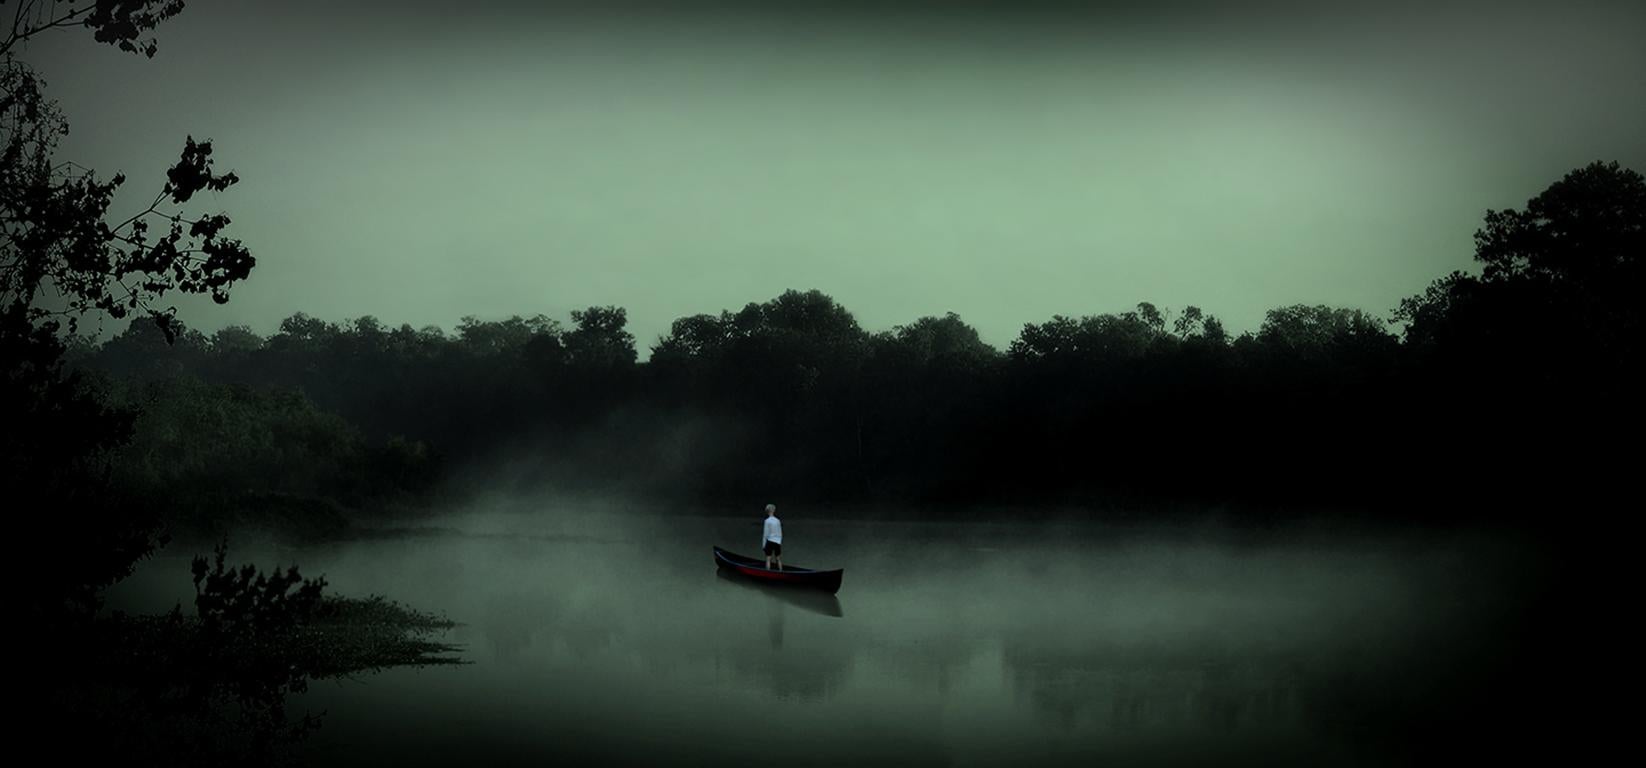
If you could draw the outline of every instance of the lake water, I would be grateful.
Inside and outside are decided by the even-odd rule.
[[[1527,545],[1519,539],[1482,533],[1373,534],[1297,528],[1262,533],[1192,525],[1153,529],[1046,523],[881,523],[784,516],[788,563],[846,570],[838,598],[770,591],[716,575],[710,545],[756,554],[759,512],[740,518],[521,514],[458,515],[418,529],[301,549],[241,543],[230,558],[269,566],[294,562],[344,595],[382,594],[461,623],[440,639],[462,645],[466,666],[392,670],[313,685],[289,704],[293,713],[324,712],[324,725],[302,748],[318,764],[425,765],[472,761],[539,766],[562,758],[699,764],[772,761],[785,765],[1044,765],[1249,759],[1270,764],[1391,764],[1475,737],[1483,718],[1507,711],[1496,684],[1523,620]],[[160,611],[189,594],[187,551],[153,559],[110,596],[113,606]]]

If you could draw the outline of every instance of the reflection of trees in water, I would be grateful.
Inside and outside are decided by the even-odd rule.
[[[1012,693],[1053,724],[1068,730],[1083,728],[1140,737],[1213,737],[1224,743],[1282,734],[1289,744],[1333,744],[1354,754],[1373,755],[1396,762],[1445,753],[1474,754],[1485,745],[1500,743],[1506,724],[1527,721],[1539,695],[1522,670],[1506,665],[1489,643],[1477,635],[1433,635],[1420,644],[1394,648],[1382,642],[1351,640],[1294,653],[1160,647],[1152,648],[1095,646],[1076,650],[1035,638],[1008,640],[1002,657]]]
[[[612,613],[608,605],[577,605],[564,594],[547,591],[530,593],[518,591],[496,593],[486,600],[484,607],[472,622],[483,635],[499,661],[512,662],[519,660],[544,643],[550,650],[563,650],[575,659],[583,660],[609,650],[627,630]]]
[[[556,626],[554,637],[574,658],[585,659],[610,650],[618,637],[624,630],[602,611],[570,611],[565,614],[562,622]]]
[[[1567,708],[1560,692],[1546,687],[1550,656],[1543,656],[1549,646],[1534,640],[1538,656],[1523,655],[1529,629],[1518,624],[1542,617],[1503,615],[1479,619],[1475,626],[1430,626],[1406,645],[1352,645],[1309,664],[1300,686],[1307,728],[1362,751],[1375,750],[1395,760],[1461,758],[1458,762],[1481,762],[1489,751],[1518,750],[1503,734],[1515,734],[1526,739],[1522,746],[1546,745],[1559,728],[1553,725]],[[1445,617],[1455,623],[1461,617]]]
[[[840,691],[851,671],[852,659],[850,655],[832,652],[822,647],[756,648],[723,648],[715,650],[714,661],[717,671],[727,670],[778,698],[819,701],[831,698]]]
[[[521,616],[521,610],[534,614],[541,608],[536,603],[521,600],[519,595],[511,593],[493,593],[485,600],[484,607],[473,621],[496,659],[500,661],[511,661],[517,659],[532,645],[531,627],[544,625],[529,615]]]
[[[969,638],[932,635],[913,640],[875,639],[865,642],[860,650],[866,662],[873,665],[877,671],[907,684],[914,689],[932,691],[940,695],[947,695],[960,676],[961,671],[977,659],[985,648],[982,638]]]
[[[474,600],[459,616],[480,644],[491,649],[499,662],[519,663],[535,657],[565,653],[581,661],[611,650],[626,633],[643,632],[642,622],[633,621],[627,610],[636,597],[611,587],[633,583],[633,575],[621,573],[620,561],[610,557],[607,548],[562,546],[554,549],[555,557],[546,557],[544,543],[588,543],[588,538],[565,536],[512,536],[463,533],[460,541],[474,547],[461,553],[471,562],[483,562],[488,565],[463,584]]]
[[[846,625],[836,620],[844,614],[839,600],[831,594],[755,584],[717,569],[715,588],[736,598],[735,604],[750,610],[729,624],[711,614],[705,624],[679,637],[674,646],[685,648],[691,664],[704,660],[712,664],[717,677],[725,671],[775,697],[811,701],[828,699],[842,689],[853,667],[852,645],[842,638]],[[695,639],[703,644],[694,649],[688,644]]]
[[[852,669],[853,657],[830,625],[819,620],[804,622],[805,631],[790,631],[791,614],[802,609],[774,601],[767,604],[763,620],[752,617],[747,624],[727,627],[706,636],[713,645],[709,654],[717,674],[726,671],[777,698],[816,701],[830,698],[842,689]]]
[[[1106,730],[1140,733],[1163,728],[1228,733],[1244,730],[1292,727],[1299,721],[1303,700],[1300,694],[1300,666],[1289,657],[1266,655],[1210,661],[1187,655],[1099,648],[1083,651],[1048,648],[1021,641],[1007,642],[1002,659],[1014,694],[1028,700],[1035,709],[1066,729],[1089,723]]]
[[[611,662],[626,668],[640,664],[652,680],[699,673],[728,676],[742,685],[778,698],[826,700],[844,687],[852,669],[851,644],[841,637],[840,604],[831,594],[777,592],[726,580],[710,584],[710,595],[731,593],[736,599],[733,614],[697,603],[705,593],[695,591],[678,604],[667,594],[637,594],[620,590],[595,592],[589,584],[624,584],[622,574],[601,571],[600,563],[586,563],[576,569],[564,564],[561,569],[582,571],[587,581],[580,583],[551,572],[535,574],[548,586],[538,589],[529,586],[493,593],[464,618],[472,642],[492,648],[498,661],[519,665],[534,656],[553,665],[571,660],[584,667]]]

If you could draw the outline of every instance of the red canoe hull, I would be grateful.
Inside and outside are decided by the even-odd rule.
[[[714,546],[715,564],[721,569],[757,582],[778,586],[814,589],[822,590],[832,594],[838,591],[842,582],[843,569],[821,571],[793,566],[786,566],[783,570],[765,569],[764,560],[745,557]]]

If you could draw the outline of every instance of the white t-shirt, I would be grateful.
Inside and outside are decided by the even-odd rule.
[[[765,541],[770,541],[778,544],[782,544],[782,530],[780,520],[774,516],[768,516],[764,522],[764,532],[762,546],[764,546]]]

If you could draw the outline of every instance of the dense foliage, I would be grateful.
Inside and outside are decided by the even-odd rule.
[[[192,377],[219,384],[292,390],[393,448],[379,466],[404,488],[407,445],[438,448],[448,474],[684,504],[747,504],[764,499],[866,503],[1252,502],[1254,506],[1359,507],[1387,515],[1498,515],[1502,504],[1532,505],[1542,494],[1600,490],[1622,454],[1581,438],[1597,429],[1638,424],[1640,410],[1632,390],[1641,359],[1642,176],[1599,162],[1575,171],[1517,210],[1490,212],[1477,238],[1481,275],[1450,274],[1394,311],[1395,327],[1362,310],[1303,305],[1274,308],[1256,331],[1232,337],[1216,318],[1193,306],[1175,312],[1144,303],[1129,311],[1029,323],[1003,353],[987,345],[958,316],[926,317],[888,331],[866,332],[845,307],[818,291],[794,291],[738,310],[680,318],[640,363],[621,308],[597,307],[574,313],[569,327],[546,317],[465,320],[454,330],[387,326],[371,316],[338,324],[295,314],[268,338],[237,326],[207,336],[184,328],[171,346],[146,323],[76,355],[82,365],[143,382]],[[343,466],[315,446],[316,467]],[[268,474],[289,485],[292,468]]]

